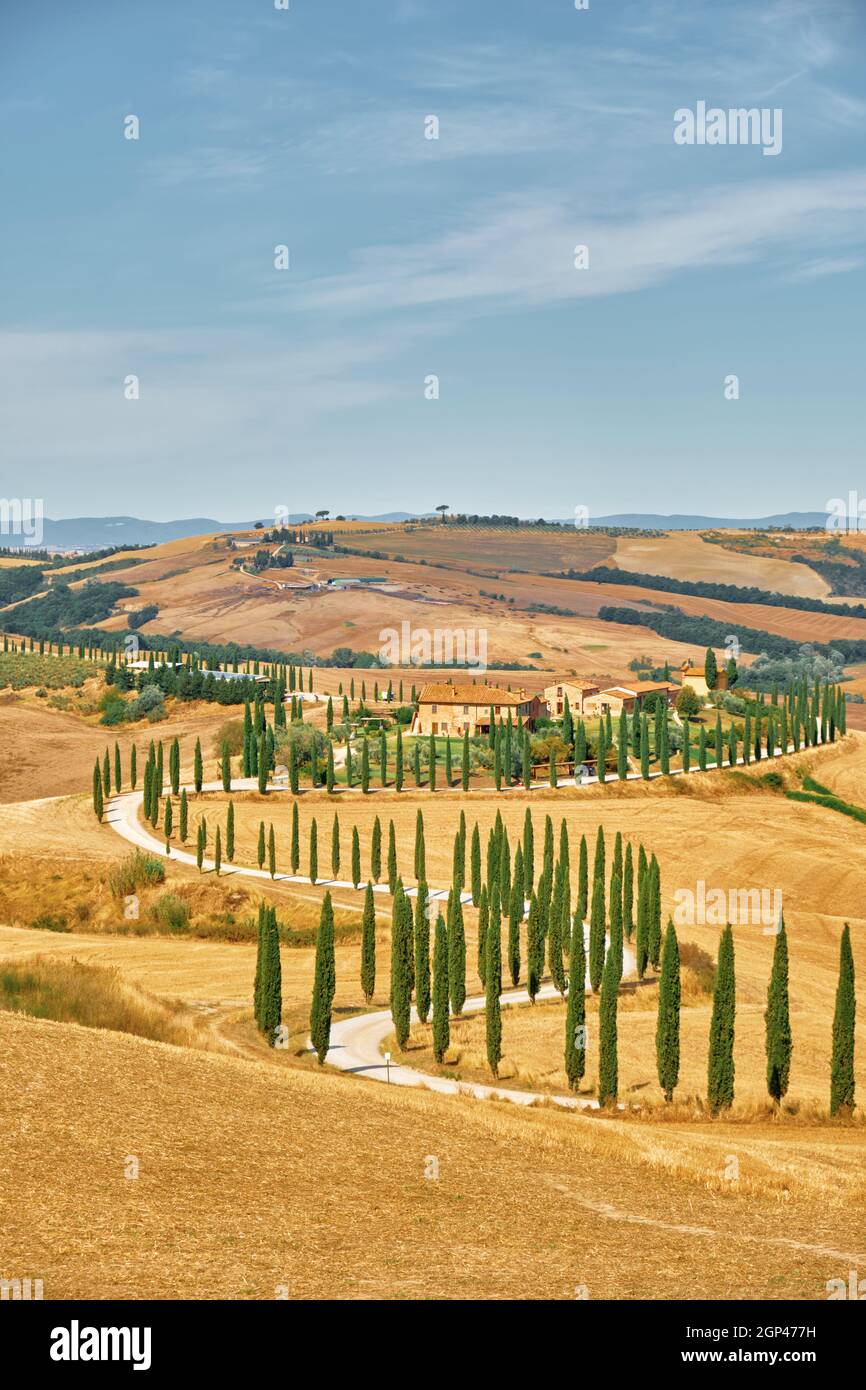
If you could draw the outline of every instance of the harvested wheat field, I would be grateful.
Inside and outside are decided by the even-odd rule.
[[[154,726],[144,720],[134,725],[107,728],[74,713],[46,709],[43,702],[30,699],[17,692],[0,694],[0,740],[5,754],[0,764],[0,802],[19,802],[40,797],[79,793],[90,785],[95,757],[102,757],[106,748],[112,751],[116,740],[120,746],[125,770],[128,766],[129,752],[134,743],[142,759],[151,738],[170,742],[175,735],[180,739],[184,766],[191,770],[195,738],[200,737],[209,770],[217,764],[211,760],[213,736],[217,729],[237,712],[234,708],[194,703],[174,708],[171,717]]]
[[[752,548],[754,533],[725,532],[721,533],[725,544],[709,542],[695,532],[670,532],[661,537],[619,537],[616,542],[615,559],[617,568],[694,581],[719,582],[747,587],[756,587],[779,593],[821,598],[828,594],[830,587],[824,579],[807,565],[785,558],[754,552]]]
[[[311,1075],[76,1027],[3,1015],[4,1084],[0,1097],[5,1153],[0,1189],[4,1210],[2,1266],[40,1272],[47,1298],[273,1298],[283,1285],[291,1298],[573,1298],[582,1284],[593,1298],[815,1298],[829,1279],[863,1258],[864,1206],[856,1130],[722,1125],[660,1127],[651,1138],[632,1125],[400,1092],[329,1073]],[[723,1176],[730,1152],[740,1155],[740,1179],[730,1183]],[[434,1157],[439,1178],[424,1178]]]

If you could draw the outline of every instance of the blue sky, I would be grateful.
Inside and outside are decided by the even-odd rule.
[[[230,520],[327,506],[347,514],[436,507],[553,516],[642,511],[752,515],[821,507],[864,481],[863,335],[866,222],[866,6],[859,0],[592,0],[586,12],[569,0],[291,0],[288,12],[265,0],[88,0],[84,5],[5,0],[0,9],[0,345],[3,496],[43,497],[47,516],[129,513],[160,519],[199,514]],[[673,112],[695,105],[782,108],[782,152],[769,158],[756,146],[677,146]],[[290,269],[274,269],[274,246],[290,247]],[[589,246],[589,269],[573,268],[575,245]],[[140,399],[124,400],[124,378],[139,377]],[[124,117],[139,117],[140,139],[124,139]],[[739,376],[740,399],[724,399],[727,375]],[[424,139],[427,116],[439,117],[439,140]],[[439,376],[439,399],[425,399],[424,381]]]

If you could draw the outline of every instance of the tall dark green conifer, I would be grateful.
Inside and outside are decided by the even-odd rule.
[[[376,921],[374,896],[372,884],[369,880],[366,888],[362,922],[361,963],[361,986],[366,1004],[370,1004],[375,990],[376,968]]]
[[[585,1072],[586,1056],[585,994],[586,958],[583,920],[575,913],[570,946],[569,981],[567,1001],[565,1049],[565,1067],[570,1089],[576,1091]]]
[[[317,935],[313,989],[310,1019],[310,1033],[312,1044],[320,1065],[324,1063],[329,1047],[333,999],[335,992],[335,966],[333,910],[330,892],[326,892],[322,905]]]
[[[487,932],[486,947],[487,954],[485,975],[486,1003],[485,1011],[487,1060],[494,1078],[498,1076],[498,1069],[502,1054],[501,1043],[502,1035],[500,997],[501,989],[501,932],[491,923],[491,930]]]
[[[448,958],[449,953],[446,923],[440,912],[437,917],[434,940],[432,995],[432,1033],[434,1058],[441,1065],[450,1043]]]
[[[708,1099],[710,1108],[714,1114],[731,1106],[734,1098],[734,1078],[735,1072],[733,1051],[735,1018],[735,970],[733,936],[731,926],[727,925],[721,934],[714,990],[710,1035],[708,1069]]]
[[[599,1010],[599,1066],[598,1099],[600,1107],[615,1104],[618,1094],[618,1048],[617,1021],[619,974],[615,951],[607,952],[602,977]]]
[[[665,935],[659,989],[656,1035],[656,1054],[658,1079],[666,1101],[671,1101],[679,1076],[680,1054],[680,1014],[681,992],[679,950],[673,922],[669,919]]]
[[[397,1044],[401,1051],[405,1049],[409,1037],[410,1025],[412,977],[414,971],[414,963],[411,957],[412,945],[412,922],[411,909],[405,896],[402,883],[399,879],[395,887],[392,910],[391,962],[391,978],[390,1003]]]
[[[774,955],[768,991],[767,1008],[765,1012],[765,1042],[767,1061],[767,1085],[770,1096],[777,1103],[783,1098],[788,1089],[792,1048],[788,986],[788,953],[786,931],[782,917],[775,940]]]
[[[449,952],[449,988],[452,1014],[461,1015],[466,996],[466,947],[464,921],[459,890],[452,888],[449,897],[448,932]]]
[[[414,937],[415,963],[415,997],[417,1014],[421,1023],[426,1023],[430,1008],[431,997],[429,901],[427,883],[423,880],[418,884],[415,908]]]
[[[849,926],[846,921],[840,943],[840,962],[832,1034],[830,1111],[832,1115],[853,1111],[855,1102],[855,1087],[854,1064],[856,1008],[855,976]]]

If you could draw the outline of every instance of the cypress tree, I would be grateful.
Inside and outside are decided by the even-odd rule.
[[[616,957],[619,980],[622,976],[623,966],[623,934],[622,911],[622,888],[619,872],[614,868],[611,879],[610,908],[610,949]]]
[[[598,991],[601,984],[605,958],[605,887],[603,854],[601,860],[597,849],[595,875],[593,885],[590,919],[590,935],[589,968],[591,986],[594,993]]]
[[[656,1052],[658,1080],[666,1101],[670,1102],[679,1077],[680,1051],[680,1016],[681,994],[679,949],[673,922],[669,919],[665,934],[659,990],[656,1035]]]
[[[583,921],[575,914],[570,946],[569,977],[566,1018],[565,1055],[565,1067],[570,1089],[576,1091],[585,1071],[586,1051],[585,1000],[586,959]]]
[[[466,834],[466,822],[465,813],[461,809],[454,855],[454,869],[455,881],[462,891],[465,884],[465,856]]]
[[[200,821],[197,831],[197,839],[196,860],[198,871],[201,873],[203,865],[205,842],[203,825]]]
[[[708,1070],[708,1101],[713,1114],[731,1106],[734,1098],[734,1076],[735,1072],[733,1051],[735,1015],[735,971],[733,938],[731,926],[727,925],[721,934],[714,990],[710,1035]]]
[[[852,1112],[855,1102],[854,1058],[856,1009],[855,976],[849,926],[846,921],[841,939],[839,973],[836,995],[832,1035],[830,1111],[833,1115]]]
[[[371,871],[373,882],[378,883],[381,877],[381,825],[378,815],[374,820],[371,838]]]
[[[522,735],[521,754],[523,781],[524,788],[528,790],[531,786],[531,776],[532,772],[531,759],[531,744],[528,730],[524,728]]]
[[[309,841],[309,877],[311,884],[315,885],[318,877],[317,831],[317,822],[315,816],[311,822]]]
[[[259,870],[263,868],[266,852],[266,842],[264,822],[260,820],[257,845],[257,862]]]
[[[116,793],[120,793],[122,784],[122,777],[121,758],[119,744],[115,741],[114,750],[114,784]],[[177,788],[175,788],[175,794],[177,794]]]
[[[420,744],[417,737],[413,743],[412,757],[413,767],[413,775],[416,788],[421,787],[421,765]]]
[[[706,651],[705,662],[705,680],[709,690],[715,689],[718,677],[717,662],[713,649],[708,647]]]
[[[393,820],[389,821],[389,835],[388,844],[387,867],[389,890],[393,895],[398,879],[396,849],[395,830]]]
[[[188,835],[188,801],[186,787],[181,791],[180,804],[180,814],[179,835],[182,843],[186,842]],[[229,810],[229,815],[233,824],[233,808],[230,803]],[[233,859],[233,854],[229,853],[228,857]]]
[[[500,998],[501,986],[501,939],[499,930],[491,923],[491,930],[487,932],[486,947],[487,952],[486,967],[486,1004],[485,1011],[487,1060],[494,1078],[498,1076],[498,1068],[502,1053],[501,1044],[502,1035]]]
[[[578,882],[577,914],[582,926],[586,920],[588,902],[588,858],[586,836],[582,834],[579,849]]]
[[[426,882],[422,881],[418,886],[415,909],[414,938],[415,960],[415,993],[416,1009],[420,1023],[426,1023],[430,1009],[431,995],[430,960],[430,927],[428,911],[428,891]]]
[[[297,748],[293,739],[289,745],[289,781],[290,789],[293,795],[297,797],[299,790],[299,782]],[[350,754],[347,746],[347,769]]]
[[[599,782],[604,783],[606,779],[606,762],[607,742],[604,721],[600,719],[599,723],[597,747],[597,775]]]
[[[361,986],[367,1006],[371,1002],[375,988],[376,966],[376,925],[374,897],[372,883],[368,881],[366,890],[362,920],[361,965]]]
[[[384,728],[381,727],[379,737],[379,762],[380,782],[382,787],[387,786],[387,742]]]
[[[290,855],[291,871],[293,875],[297,875],[299,871],[300,859],[299,830],[299,820],[297,803],[295,802],[292,807],[292,817],[291,836]]]
[[[625,938],[630,941],[634,930],[633,911],[633,859],[631,842],[626,845],[624,861],[623,878],[623,927]]]
[[[361,750],[361,765],[360,784],[362,793],[368,794],[369,790],[369,757],[368,742],[365,736],[362,741]]]
[[[340,845],[340,832],[338,815],[335,813],[332,827],[331,846],[331,864],[332,876],[335,880],[339,874],[341,860]]]
[[[468,726],[464,730],[463,739],[461,766],[461,785],[464,792],[468,791],[469,787],[470,762]]]
[[[449,944],[449,989],[452,1014],[457,1015],[461,1014],[466,996],[466,946],[463,914],[459,891],[452,888],[449,898],[448,938]],[[495,927],[491,915],[491,930]]]
[[[228,862],[233,862],[234,858],[234,803],[230,802],[227,809],[226,832],[226,857]],[[181,840],[185,839],[186,806],[184,793],[181,799]]]
[[[137,785],[137,752],[136,745],[133,743],[130,753],[130,783],[132,790],[135,790]]]
[[[598,1099],[600,1107],[616,1103],[618,1092],[618,1053],[617,1018],[619,975],[616,953],[611,949],[606,956],[603,970],[599,1011],[599,1066]]]
[[[775,941],[773,962],[768,990],[767,1008],[765,1012],[767,1071],[767,1085],[770,1096],[777,1103],[783,1098],[788,1089],[792,1048],[788,987],[788,951],[784,919],[781,917]]]
[[[170,851],[170,841],[172,833],[173,823],[173,814],[171,797],[166,798],[164,817],[164,834],[166,846],[166,851]]]
[[[223,791],[227,794],[231,789],[231,773],[229,747],[228,743],[225,739],[222,744],[221,755],[221,775]],[[172,757],[175,749],[172,746]]]
[[[360,847],[359,836],[357,826],[353,826],[351,841],[351,871],[353,887],[357,890],[359,886],[361,876],[360,853]]]
[[[534,836],[532,818],[528,806],[525,811],[523,839],[523,853],[524,881],[526,896],[530,898],[534,885]]]
[[[429,739],[428,756],[428,784],[430,792],[434,792],[436,788],[436,743],[432,732]]]
[[[721,768],[723,764],[723,736],[720,715],[717,711],[714,734],[715,758],[717,768]]]
[[[509,905],[508,954],[508,963],[512,986],[515,987],[519,984],[521,959],[520,950],[520,924],[523,914],[523,892],[522,879],[515,875],[512,885]],[[521,850],[518,844],[517,856],[521,856]]]
[[[562,930],[562,919],[563,899],[561,866],[558,864],[555,876],[555,883],[550,914],[547,949],[549,970],[554,984],[560,994],[564,994],[566,984],[563,961]]]
[[[261,1001],[263,980],[266,968],[265,957],[265,945],[266,907],[264,903],[260,903],[258,910],[257,955],[254,988],[254,1018],[257,1025],[261,1029],[262,1007]]]
[[[482,886],[480,890],[478,913],[477,972],[482,985],[484,987],[486,975],[486,937],[489,926],[489,906],[486,886]]]
[[[104,805],[102,789],[102,781],[98,759],[97,759],[94,766],[92,792],[93,809],[97,818],[101,823],[104,813]],[[148,808],[145,803],[145,815]]]
[[[628,721],[625,707],[623,707],[620,716],[617,743],[617,772],[620,780],[626,780],[628,769]]]
[[[654,968],[658,969],[660,961],[661,941],[661,920],[660,875],[658,862],[654,853],[650,860],[649,871],[647,941],[647,956]]]
[[[194,785],[196,793],[201,793],[203,781],[202,755],[201,748],[200,739],[197,737],[194,752]]]
[[[404,759],[402,729],[398,725],[396,740],[395,763],[395,788],[398,793],[402,791],[404,779]]]
[[[169,775],[172,794],[176,796],[179,794],[180,774],[180,757],[179,742],[176,736],[172,742],[169,754]]]
[[[269,824],[268,845],[268,861],[270,877],[274,879],[276,871],[275,835],[273,823]]]
[[[214,871],[216,876],[219,877],[221,866],[221,859],[222,855],[221,846],[221,831],[218,825],[216,830],[214,852]],[[171,805],[170,797],[166,803],[167,813]]]
[[[411,957],[411,909],[405,896],[402,884],[398,879],[394,893],[392,909],[392,933],[390,1005],[398,1047],[403,1051],[409,1038],[411,1005],[411,976],[414,966]]]
[[[333,744],[329,741],[327,745],[326,772],[326,790],[329,794],[333,793],[335,785],[335,770]]]
[[[540,921],[537,897],[534,892],[531,896],[527,924],[527,991],[533,1005],[540,987],[543,970],[544,948],[544,940]]]
[[[482,889],[481,882],[481,853],[479,828],[476,821],[473,829],[470,856],[470,874],[472,901],[475,907],[479,907]]]
[[[434,1056],[437,1063],[441,1064],[450,1044],[449,1001],[449,984],[448,969],[449,951],[446,924],[440,912],[437,917],[434,940],[432,996],[432,1027]]]
[[[310,1017],[310,1033],[312,1044],[320,1065],[324,1063],[329,1047],[333,999],[335,992],[335,964],[333,911],[330,893],[326,892],[322,907],[317,935],[313,990]]]
[[[108,749],[106,748],[103,760],[102,773],[102,783],[103,795],[106,800],[111,794],[110,764]]]
[[[447,737],[445,743],[445,779],[446,787],[450,788],[452,784],[453,778],[451,743],[450,737]]]
[[[640,726],[640,763],[641,775],[644,780],[649,779],[649,739],[648,722],[646,713],[642,712]]]
[[[426,853],[423,814],[419,807],[416,812],[415,844],[414,859],[414,875],[417,882],[426,878]]]

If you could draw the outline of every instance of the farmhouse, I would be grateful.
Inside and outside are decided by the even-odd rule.
[[[545,688],[543,694],[551,717],[558,718],[563,716],[565,699],[567,696],[571,713],[580,716],[585,713],[584,702],[588,698],[599,693],[599,685],[591,680],[571,679]]]
[[[491,712],[495,724],[500,720],[507,721],[509,714],[514,724],[519,719],[530,726],[542,710],[541,701],[521,688],[511,691],[480,683],[455,684],[449,681],[429,683],[421,689],[410,733],[424,735],[461,735],[467,730],[470,736],[490,732]]]
[[[585,702],[584,713],[591,715],[618,715],[624,710],[629,714],[637,707],[642,706],[647,697],[663,695],[667,704],[671,704],[678,688],[673,682],[643,682],[628,686],[615,686],[600,691]]]
[[[705,699],[710,692],[706,680],[704,667],[693,664],[690,658],[682,662],[681,669],[681,683],[692,687],[697,695]],[[721,691],[727,690],[728,686],[727,672],[721,666],[717,673],[715,689]]]

